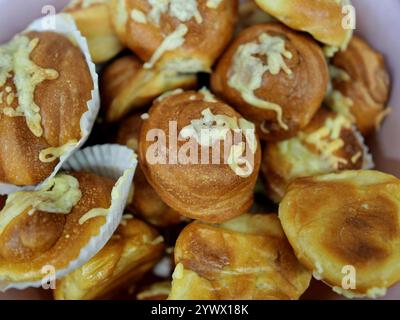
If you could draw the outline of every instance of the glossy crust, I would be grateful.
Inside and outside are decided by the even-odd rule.
[[[105,298],[111,296],[114,290],[124,286],[128,286],[141,279],[144,273],[151,269],[163,253],[164,246],[159,235],[156,231],[140,220],[135,219],[125,220],[125,218],[113,236],[102,250],[88,262],[57,282],[56,290],[54,292],[55,299],[60,300],[83,300]]]
[[[307,143],[299,138],[299,135],[289,140],[267,144],[263,152],[263,156],[261,168],[269,197],[278,203],[283,197],[290,182],[299,177],[312,176],[325,173],[330,173],[342,170],[353,170],[362,169],[365,158],[364,152],[365,148],[352,127],[341,127],[339,137],[343,142],[343,146],[339,148],[331,154],[347,162],[338,163],[337,167],[332,166],[324,157],[320,151],[316,150],[315,146]],[[321,129],[324,125],[327,119],[337,119],[339,115],[331,111],[321,108],[314,117],[308,126],[300,132],[307,137]],[[335,141],[330,136],[323,139],[329,142]],[[304,148],[300,150],[298,143]]]
[[[106,67],[101,76],[100,83],[102,102],[107,121],[116,121],[120,119],[132,110],[149,105],[154,98],[167,91],[178,88],[190,89],[195,87],[197,82],[197,75],[183,74],[169,71],[157,71],[143,68],[143,64],[137,57],[133,56],[125,56],[116,60]]]
[[[147,222],[155,226],[161,227],[165,227],[177,224],[183,221],[183,217],[176,211],[165,204],[148,182],[139,165],[135,171],[134,182],[134,192],[132,201],[128,206],[128,210],[137,214]],[[119,128],[116,142],[123,145],[126,145],[137,152],[138,150],[140,129],[143,121],[138,113],[131,116],[122,122]]]
[[[175,260],[177,266],[173,275],[172,289],[169,298],[171,300],[188,299],[186,300],[199,299],[298,299],[307,288],[312,275],[297,261],[280,225],[279,220],[275,214],[263,215],[259,214],[253,215],[248,214],[219,225],[210,225],[199,222],[195,222],[186,227],[179,236],[175,249]]]
[[[171,282],[169,281],[164,281],[162,282],[157,282],[145,288],[141,289],[139,293],[137,295],[137,300],[166,300],[171,290]]]
[[[351,41],[347,50],[337,53],[332,60],[333,65],[334,65],[347,73],[350,79],[345,81],[338,79],[333,79],[333,87],[344,95],[352,100],[353,104],[350,109],[351,114],[355,117],[355,123],[363,135],[368,135],[374,132],[379,126],[381,120],[381,116],[388,100],[390,88],[390,80],[388,72],[386,68],[383,56],[368,45],[365,41],[360,38],[355,36]]]
[[[261,160],[260,145],[258,141],[256,151],[254,155],[253,171],[248,177],[244,178],[237,175],[228,164],[224,164],[223,151],[219,152],[221,156],[220,164],[212,164],[212,159],[209,159],[209,164],[170,164],[168,160],[166,164],[150,164],[146,156],[147,150],[154,146],[155,141],[146,141],[146,136],[151,129],[161,129],[168,137],[169,133],[169,121],[177,121],[177,134],[193,120],[201,118],[201,111],[209,108],[213,114],[224,115],[239,119],[243,117],[221,101],[211,102],[205,101],[203,94],[191,91],[169,96],[155,102],[149,112],[149,119],[144,122],[142,126],[139,144],[139,162],[148,181],[166,204],[186,217],[212,222],[221,222],[242,214],[249,209],[253,201],[253,190],[256,182]],[[209,155],[213,155],[211,147],[202,147],[195,141],[194,148],[200,155],[202,148],[208,149]],[[177,143],[177,151],[189,141],[180,139]],[[161,156],[169,157],[167,153],[160,153]],[[224,150],[222,140],[219,150]],[[165,147],[169,148],[168,140]]]
[[[112,4],[113,12],[112,17],[115,28],[121,41],[144,61],[149,61],[157,49],[162,43],[165,37],[175,31],[180,24],[184,24],[188,27],[188,31],[184,38],[185,43],[174,50],[166,52],[156,64],[156,68],[179,69],[182,63],[186,63],[194,62],[198,67],[191,70],[192,72],[201,71],[210,71],[212,65],[222,52],[230,40],[236,24],[238,0],[223,0],[216,10],[206,6],[207,0],[197,0],[198,6],[198,10],[202,18],[202,23],[197,23],[194,18],[188,21],[181,21],[167,13],[161,14],[160,24],[158,25],[149,21],[146,23],[140,23],[131,18],[130,14],[133,9],[140,10],[146,15],[149,13],[152,7],[147,0],[112,0]],[[184,68],[181,72],[189,72]]]
[[[86,38],[93,62],[98,63],[103,63],[109,60],[118,54],[123,48],[116,34],[112,25],[109,10],[109,0],[102,2],[95,2],[87,6],[81,5],[86,1],[84,0],[72,1],[71,6],[65,8],[63,11],[71,15],[82,35]]]
[[[43,130],[43,135],[39,138],[31,132],[26,123],[25,117],[9,117],[0,112],[0,181],[20,185],[30,185],[38,183],[50,175],[58,161],[47,163],[39,161],[39,153],[44,149],[61,146],[72,140],[79,140],[81,136],[80,118],[87,109],[87,103],[91,98],[91,92],[93,88],[93,82],[85,58],[79,49],[67,38],[60,34],[49,32],[31,32],[26,35],[31,39],[39,39],[39,43],[30,55],[30,59],[39,67],[54,69],[59,73],[56,80],[48,80],[38,84],[34,92],[34,101],[40,107],[41,123]],[[4,87],[0,87],[0,92],[10,85],[12,92],[16,93],[16,88],[12,78],[8,78]],[[9,106],[3,99],[0,103],[0,110]],[[10,107],[18,108],[18,100],[16,97]]]
[[[342,6],[350,3],[350,0],[326,0],[322,1],[308,0],[276,0],[272,1],[266,0],[254,0],[259,7],[285,24],[293,29],[308,32],[317,40],[330,46],[345,49],[352,35],[352,29],[348,30],[342,27],[342,21],[344,16],[342,12]]]
[[[291,184],[287,193],[280,205],[279,214],[283,228],[299,260],[325,282],[333,287],[335,291],[349,296],[367,295],[373,297],[386,293],[384,290],[400,280],[400,270],[398,265],[400,240],[400,203],[397,195],[400,190],[400,181],[395,177],[375,171],[362,171],[347,171],[337,174],[331,174],[314,177],[298,179]],[[356,288],[352,290],[342,290],[342,280],[345,274],[341,272],[344,266],[353,266],[356,271]]]
[[[298,33],[278,23],[269,23],[253,26],[241,32],[225,52],[212,75],[211,85],[214,92],[226,100],[247,118],[255,123],[261,139],[272,141],[287,139],[295,135],[298,131],[306,126],[321,105],[327,88],[329,78],[327,65],[321,49],[312,39],[306,35]],[[263,74],[261,87],[254,91],[255,96],[263,100],[277,104],[282,108],[284,122],[288,127],[287,131],[278,124],[276,111],[270,110],[257,107],[245,101],[239,91],[229,85],[230,73],[235,55],[240,46],[244,44],[258,41],[259,36],[264,33],[274,37],[279,36],[285,40],[285,47],[292,55],[291,59],[284,58],[285,64],[292,70],[292,75],[288,75],[282,70],[276,75],[272,75],[269,71]]]
[[[111,204],[111,192],[115,182],[110,179],[87,173],[71,173],[79,182],[82,197],[69,214],[58,214],[35,211],[32,215],[28,215],[30,208],[9,223],[0,236],[0,278],[8,281],[19,282],[40,280],[43,276],[42,269],[43,265],[52,265],[58,270],[66,268],[70,262],[78,257],[82,248],[88,243],[91,238],[97,234],[105,221],[104,217],[95,217],[81,225],[78,220],[90,210],[96,208],[108,208]]]

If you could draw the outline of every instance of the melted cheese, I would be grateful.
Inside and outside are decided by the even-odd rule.
[[[223,1],[221,0],[207,0],[206,6],[211,9],[217,9],[221,3]]]
[[[46,80],[53,80],[57,79],[59,75],[57,71],[53,69],[48,69],[42,68],[37,65],[30,59],[30,55],[39,43],[39,39],[30,40],[28,37],[18,35],[12,41],[4,45],[0,46],[0,87],[4,86],[8,78],[14,73],[13,80],[17,91],[18,101],[18,108],[7,107],[2,110],[5,115],[11,117],[24,116],[28,127],[33,134],[38,137],[42,136],[43,132],[41,125],[40,107],[34,102],[34,94],[36,86]]]
[[[209,102],[212,103],[217,102],[214,95],[205,87],[198,91],[203,95],[204,99],[205,102]]]
[[[188,28],[185,24],[180,24],[175,31],[168,35],[154,53],[150,60],[142,66],[146,69],[148,69],[152,68],[155,64],[162,56],[165,52],[173,50],[181,46],[182,46],[185,41],[184,37],[187,33],[188,32]]]
[[[188,139],[192,137],[202,146],[207,147],[211,147],[216,143],[220,141],[224,141],[229,131],[236,131],[240,130],[245,136],[250,149],[252,153],[255,153],[257,147],[257,143],[255,135],[255,126],[250,122],[242,118],[239,119],[222,115],[214,115],[208,107],[201,112],[203,118],[191,120],[191,123],[180,131],[180,136],[184,139]],[[251,174],[253,170],[252,164],[246,159],[243,156],[246,149],[246,143],[242,142],[238,144],[232,145],[229,151],[227,162],[231,169],[238,175],[245,178]]]
[[[337,67],[333,65],[329,65],[329,72],[331,79],[334,79],[340,81],[347,81],[351,80],[351,78],[348,73],[344,70]]]
[[[148,15],[148,19],[153,23],[160,26],[161,15],[166,13],[182,22],[186,22],[194,18],[197,23],[201,24],[204,21],[198,9],[198,0],[147,0],[152,7]]]
[[[146,24],[147,22],[147,18],[144,12],[141,11],[137,9],[133,9],[130,15],[132,20],[134,20],[134,21],[142,24]]]
[[[355,118],[351,112],[351,109],[354,103],[353,103],[352,99],[349,98],[344,96],[340,91],[334,90],[330,92],[329,92],[326,98],[325,97],[325,101],[326,105],[336,112],[342,115],[346,118],[353,123],[355,122]]]
[[[8,196],[5,206],[0,213],[0,235],[12,220],[29,209],[32,214],[35,211],[40,211],[54,213],[68,214],[81,198],[82,194],[79,188],[79,182],[75,177],[64,174],[59,174],[50,179],[39,188],[41,189],[34,191],[22,191],[16,192]]]
[[[267,71],[273,75],[278,75],[282,69],[289,76],[292,72],[285,62],[284,58],[289,59],[293,58],[291,52],[285,49],[285,40],[279,37],[270,36],[266,33],[262,33],[257,42],[252,42],[241,45],[236,52],[233,58],[233,64],[229,72],[229,76],[228,85],[240,92],[244,100],[248,103],[259,108],[273,110],[277,115],[277,120],[279,124],[284,130],[288,129],[287,125],[283,122],[283,112],[281,107],[277,104],[263,100],[257,97],[254,92],[262,86],[263,76]],[[266,56],[266,63],[259,57]]]
[[[335,155],[335,152],[344,147],[344,141],[340,138],[340,134],[343,128],[350,128],[351,124],[342,115],[338,115],[334,118],[328,118],[322,127],[311,133],[300,132],[296,137],[278,143],[278,149],[280,154],[284,155],[291,163],[290,176],[292,178],[331,172],[338,169],[340,163],[346,164],[347,160]],[[317,151],[311,150],[309,146],[312,146]]]
[[[66,144],[59,147],[52,147],[42,150],[39,154],[39,160],[44,163],[49,163],[54,161],[59,158],[64,154],[76,146],[78,142],[77,140],[72,140],[67,143]]]
[[[79,224],[82,225],[87,221],[93,218],[98,217],[105,217],[108,215],[109,211],[109,209],[101,208],[96,208],[92,209],[82,216],[79,220]]]

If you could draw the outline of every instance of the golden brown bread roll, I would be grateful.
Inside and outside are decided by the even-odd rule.
[[[287,139],[295,135],[298,131],[306,126],[322,103],[328,83],[328,68],[321,49],[310,37],[296,32],[278,23],[269,23],[251,27],[241,32],[233,42],[220,60],[212,77],[212,90],[226,100],[247,118],[255,123],[261,138],[272,141]]]
[[[353,32],[351,28],[344,28],[342,24],[344,15],[341,8],[345,5],[350,4],[350,0],[325,0],[321,1],[309,0],[255,0],[258,6],[265,11],[285,24],[293,29],[308,32],[316,39],[321,42],[330,46],[345,49],[352,36]]]
[[[60,300],[84,300],[104,298],[110,297],[119,287],[127,286],[141,279],[144,274],[153,267],[162,254],[164,249],[163,240],[154,229],[137,219],[123,219],[121,224],[113,236],[102,250],[88,262],[82,266],[58,281],[54,295],[55,299]]]
[[[314,117],[308,126],[302,130],[293,138],[275,143],[271,143],[267,144],[264,150],[262,164],[261,168],[265,179],[268,196],[276,202],[280,201],[284,195],[287,187],[290,182],[296,178],[335,172],[341,170],[359,169],[364,168],[369,165],[370,157],[362,140],[359,135],[348,120],[343,116],[328,110],[321,108]]]
[[[284,230],[299,260],[310,270],[314,271],[314,276],[333,287],[335,291],[350,297],[363,296],[376,297],[384,294],[387,288],[400,280],[399,258],[400,238],[399,208],[400,204],[398,195],[400,191],[400,181],[393,176],[376,171],[362,170],[358,171],[350,171],[313,177],[296,179],[289,187],[288,191],[280,205],[279,216]],[[354,287],[350,287],[352,278],[345,278],[354,275]]]
[[[147,287],[142,289],[137,295],[137,300],[166,300],[171,290],[171,282],[169,281],[165,281],[161,282],[157,282]]]
[[[115,32],[111,22],[109,4],[111,0],[72,0],[68,6],[63,11],[71,15],[82,35],[86,38],[92,58],[95,63],[102,63],[108,61],[119,53],[123,48]]]
[[[177,224],[183,221],[183,217],[176,211],[165,204],[148,182],[139,165],[135,171],[134,182],[134,192],[132,201],[128,206],[128,210],[137,214],[147,222],[155,226],[161,227],[165,227]],[[134,114],[122,122],[119,128],[116,142],[123,145],[126,145],[133,150],[138,151],[140,129],[143,121],[141,114]]]
[[[175,248],[175,261],[177,265],[174,271],[170,300],[193,299],[298,299],[309,286],[311,275],[297,260],[282,230],[279,220],[275,214],[264,215],[260,214],[251,215],[247,214],[219,225],[211,225],[198,222],[192,223],[183,230],[178,239]]]
[[[260,164],[260,146],[257,138],[254,133],[254,126],[229,106],[217,100],[207,91],[200,92],[190,91],[182,93],[172,93],[156,100],[149,112],[149,117],[142,126],[139,144],[139,162],[148,181],[166,204],[186,217],[212,222],[220,222],[244,213],[251,205],[253,201],[253,191],[256,181]]]
[[[116,181],[90,173],[78,172],[80,173],[61,173],[41,187],[39,191],[22,191],[14,193],[8,196],[6,204],[0,213],[0,279],[12,282],[38,281],[44,276],[41,270],[44,265],[52,265],[57,271],[66,268],[70,262],[78,258],[82,248],[87,245],[90,239],[99,233],[101,227],[105,221],[104,216],[91,215],[100,208],[109,208],[111,204],[111,191]]]
[[[204,71],[209,72],[213,63],[219,56],[233,34],[237,16],[237,0],[222,0],[218,1],[200,0],[169,0],[165,1],[153,0],[112,0],[112,17],[115,28],[121,41],[144,61],[146,61],[145,68],[167,69],[190,73]]]
[[[152,100],[161,94],[172,89],[181,88],[189,89],[196,87],[197,77],[193,74],[180,74],[173,71],[158,71],[143,68],[143,63],[136,57],[132,55],[123,57],[116,60],[106,67],[101,76],[100,83],[102,102],[106,115],[107,121],[116,121],[120,119],[130,111],[151,104]]]
[[[248,27],[258,24],[276,21],[273,17],[262,10],[257,6],[253,0],[243,0],[245,1],[240,1],[239,5],[239,9],[238,13],[239,17],[236,31],[239,32]]]
[[[75,145],[81,137],[80,119],[87,110],[87,103],[91,98],[93,83],[87,63],[81,51],[65,36],[51,32],[30,32],[24,35],[17,35],[10,43],[0,46],[1,66],[0,75],[0,181],[18,185],[29,185],[38,183],[48,177],[57,163],[58,157],[62,155],[66,147]]]
[[[383,56],[372,48],[363,40],[355,35],[351,41],[348,47],[345,51],[337,53],[332,60],[331,73],[334,91],[328,96],[327,102],[329,106],[346,116],[355,123],[363,135],[368,135],[374,132],[379,126],[382,119],[389,109],[385,109],[389,95],[390,87],[390,79],[385,64]]]

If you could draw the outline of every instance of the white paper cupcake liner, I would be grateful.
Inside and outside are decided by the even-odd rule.
[[[361,145],[363,148],[363,160],[362,169],[365,170],[373,169],[375,166],[372,155],[369,150],[368,146],[366,145],[365,140],[361,133],[359,131],[355,126],[353,126],[353,130],[358,141]]]
[[[67,267],[60,270],[56,270],[56,279],[60,279],[69,273],[85,264],[101,250],[111,237],[119,225],[122,217],[133,181],[134,174],[137,164],[137,157],[134,151],[124,146],[118,145],[106,144],[86,148],[77,152],[68,159],[61,168],[66,171],[70,171],[91,172],[96,174],[114,179],[117,181],[112,191],[112,197],[110,209],[105,222],[100,229],[98,235],[91,238],[87,245],[81,249],[79,256],[75,260],[71,261]],[[0,291],[5,291],[9,289],[25,289],[29,287],[40,287],[43,281],[21,282],[10,282],[0,280]]]
[[[100,108],[100,102],[98,82],[98,76],[96,72],[96,67],[92,60],[88,47],[86,39],[81,34],[71,16],[67,14],[63,13],[55,16],[55,28],[49,28],[49,24],[45,22],[44,17],[33,22],[24,32],[35,31],[51,31],[66,35],[70,39],[78,46],[84,55],[93,81],[93,89],[91,93],[91,99],[87,103],[88,110],[83,114],[80,120],[81,134],[81,138],[76,145],[68,150],[58,159],[58,163],[50,176],[45,181],[50,178],[55,176],[62,167],[66,160],[77,150],[82,147],[87,140],[91,132]],[[0,195],[9,194],[21,190],[27,190],[34,189],[36,186],[26,186],[22,187],[0,182]]]

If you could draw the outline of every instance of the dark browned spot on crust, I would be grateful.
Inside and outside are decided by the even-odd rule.
[[[337,212],[337,216],[333,218],[324,242],[334,253],[340,259],[345,263],[361,267],[366,264],[373,263],[378,263],[392,254],[390,243],[397,237],[399,232],[397,214],[397,206],[388,198],[381,196],[376,197],[363,200],[354,199],[354,202],[343,207]]]

